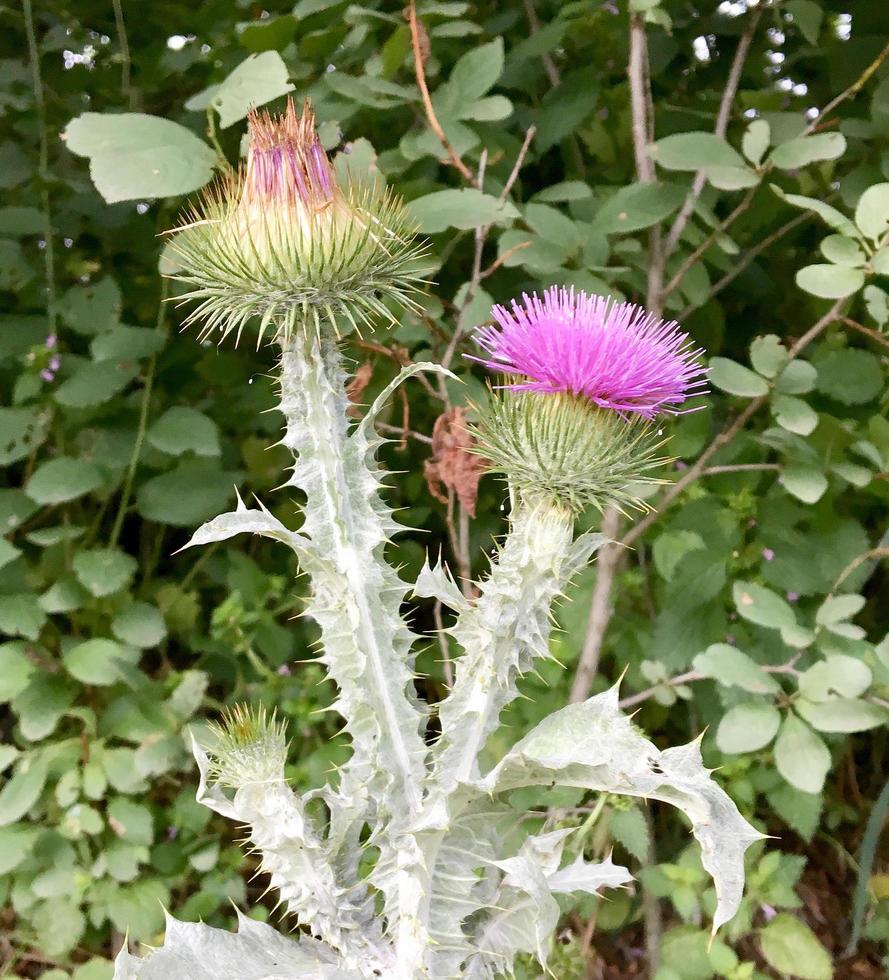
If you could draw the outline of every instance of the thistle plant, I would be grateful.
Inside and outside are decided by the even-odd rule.
[[[260,503],[221,515],[197,530],[189,545],[221,541],[240,533],[260,534],[289,546],[310,584],[307,612],[321,628],[320,658],[339,690],[336,706],[351,740],[351,756],[327,785],[299,795],[286,779],[284,724],[246,707],[231,714],[194,750],[200,772],[198,801],[243,825],[285,913],[282,933],[242,915],[237,934],[170,920],[165,945],[142,959],[120,952],[116,980],[307,978],[429,980],[510,976],[517,954],[531,951],[545,964],[548,940],[559,918],[556,895],[596,892],[629,884],[630,872],[607,861],[563,863],[566,828],[525,836],[505,794],[518,787],[563,785],[666,801],[685,811],[716,889],[715,930],[735,913],[743,890],[743,852],[758,836],[703,766],[698,742],[660,751],[619,711],[616,687],[551,714],[489,768],[482,766],[485,747],[525,673],[550,656],[551,606],[602,543],[598,533],[574,533],[575,516],[584,506],[632,503],[635,484],[651,478],[662,445],[657,416],[679,409],[705,382],[687,335],[635,308],[560,290],[493,312],[497,325],[477,334],[484,364],[508,375],[475,426],[483,454],[506,476],[511,503],[509,528],[474,599],[468,599],[442,564],[426,565],[411,587],[385,562],[384,547],[398,527],[385,500],[374,420],[398,383],[419,370],[442,371],[435,364],[411,365],[380,395],[359,422],[351,421],[337,325],[368,318],[410,298],[418,251],[398,203],[383,192],[340,185],[318,142],[307,110],[299,120],[290,106],[282,119],[252,116],[247,170],[224,183],[173,239],[206,330],[266,332],[280,343],[280,409],[293,465],[284,486],[303,493],[299,531],[286,527]],[[408,595],[434,597],[454,612],[449,637],[460,650],[453,687],[437,708],[439,736],[431,736],[430,707],[418,701],[413,684],[415,640],[401,612]]]

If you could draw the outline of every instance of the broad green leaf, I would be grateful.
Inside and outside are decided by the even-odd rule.
[[[817,376],[817,369],[807,361],[796,359],[789,363],[776,380],[776,388],[778,392],[786,394],[796,395],[808,393],[815,387]]]
[[[71,408],[87,408],[96,406],[107,402],[126,387],[139,371],[138,363],[130,360],[105,360],[96,362],[85,362],[78,366],[72,376],[62,383],[54,392],[55,400],[61,405]]]
[[[122,304],[121,292],[115,280],[107,276],[94,283],[70,287],[59,300],[56,308],[66,325],[79,334],[93,336],[114,328],[119,322]]]
[[[507,201],[502,202],[497,198],[472,188],[465,188],[434,192],[410,202],[408,207],[421,232],[432,235],[450,228],[473,229],[484,225],[509,222],[520,215],[514,205]]]
[[[81,608],[90,598],[89,594],[72,574],[60,577],[39,599],[40,606],[47,612],[53,614],[72,611]]]
[[[253,53],[258,53],[273,50],[282,51],[295,37],[297,26],[297,19],[290,14],[280,16],[238,24],[236,29],[239,43]]]
[[[472,48],[457,61],[449,77],[449,84],[457,89],[461,102],[473,102],[486,95],[501,75],[504,65],[504,47],[502,38],[498,37],[491,42]]]
[[[163,617],[157,607],[144,602],[137,601],[126,606],[116,615],[111,624],[112,632],[121,642],[140,648],[154,647],[162,641],[166,634],[166,627]]]
[[[863,270],[832,264],[813,264],[801,268],[796,274],[795,280],[798,286],[805,291],[820,298],[835,299],[847,297],[861,288],[866,280]]]
[[[784,368],[788,361],[788,352],[778,337],[772,333],[765,336],[756,338],[750,345],[750,358],[753,366],[757,372],[768,378],[774,378]]]
[[[800,694],[810,702],[825,702],[837,695],[844,698],[857,698],[867,690],[872,680],[872,671],[860,658],[839,654],[831,654],[823,660],[816,663],[801,674],[798,680]]]
[[[120,672],[117,665],[118,660],[133,663],[138,660],[139,653],[112,640],[103,638],[94,638],[72,646],[63,657],[63,662],[66,669],[73,677],[85,684],[104,686],[112,684],[120,679]]]
[[[36,407],[20,408],[0,408],[0,466],[7,466],[27,457],[45,441],[49,426],[50,416],[46,411]]]
[[[776,767],[785,780],[797,789],[806,793],[820,793],[831,764],[830,753],[823,741],[802,721],[790,711],[785,718],[775,744],[774,752]]]
[[[31,754],[21,758],[16,766],[14,774],[0,791],[0,827],[5,827],[18,821],[28,813],[41,796],[47,777],[47,763],[44,754]]]
[[[889,182],[875,184],[866,189],[859,199],[855,212],[855,222],[859,230],[865,237],[876,240],[882,239],[889,230]]]
[[[73,571],[79,582],[94,596],[107,596],[119,591],[127,585],[135,574],[137,563],[132,556],[117,548],[96,548],[78,552],[73,558]]]
[[[861,267],[865,261],[865,256],[857,240],[838,234],[832,234],[822,240],[820,247],[822,254],[832,263],[839,265],[853,267]]]
[[[763,119],[759,118],[752,121],[745,132],[742,141],[742,150],[745,157],[756,167],[760,164],[770,144],[771,134],[769,123]]]
[[[827,597],[816,612],[816,624],[821,625],[829,625],[853,618],[866,605],[864,596],[856,594],[843,594]]]
[[[544,188],[533,195],[532,200],[536,202],[545,202],[556,203],[587,199],[592,196],[591,188],[587,183],[577,180],[571,180],[554,184]]]
[[[292,91],[294,87],[288,80],[288,70],[279,53],[272,49],[259,54],[251,55],[235,68],[222,83],[213,85],[189,99],[185,104],[187,110],[202,111],[209,107],[219,113],[219,126],[224,129],[245,118],[251,106],[260,106]]]
[[[670,135],[659,140],[649,147],[649,152],[653,160],[662,167],[669,170],[689,171],[703,169],[710,167],[733,167],[744,168],[743,159],[725,139],[712,133],[701,131],[694,131]]]
[[[837,209],[819,199],[795,194],[786,194],[778,185],[771,185],[773,191],[781,198],[793,206],[816,213],[829,226],[847,237],[858,238],[861,234],[854,223]]]
[[[40,903],[31,914],[31,920],[36,931],[40,949],[49,957],[62,957],[78,944],[86,928],[86,918],[76,903],[71,901],[71,896],[64,896]]]
[[[579,248],[581,241],[581,234],[577,224],[570,218],[557,209],[544,204],[530,203],[524,209],[524,219],[528,226],[542,238],[551,242],[558,243],[568,249]]]
[[[165,341],[164,334],[158,330],[126,326],[119,326],[100,334],[91,342],[90,349],[94,361],[119,360],[130,361],[145,358],[156,354],[163,348]]]
[[[662,577],[668,581],[672,579],[675,570],[679,563],[690,551],[706,549],[706,544],[703,538],[696,532],[683,530],[668,530],[659,535],[652,546],[652,555],[655,566]]]
[[[686,196],[683,189],[674,185],[651,183],[637,183],[621,188],[603,204],[594,219],[596,227],[605,234],[627,233],[647,228],[664,220],[679,208]]]
[[[889,275],[889,247],[882,247],[871,257],[870,264],[874,272],[880,275]]]
[[[817,390],[846,405],[856,405],[863,404],[877,397],[883,388],[884,380],[883,372],[877,357],[867,351],[857,348],[833,350],[817,360],[818,375]]]
[[[0,595],[0,633],[11,637],[20,636],[36,641],[47,618],[46,613],[40,605],[36,596],[31,592],[12,592]]]
[[[122,797],[118,797],[110,801],[108,808],[108,814],[109,822],[117,835],[124,840],[136,844],[151,845],[154,840],[153,818],[148,807]]]
[[[223,510],[234,495],[234,486],[243,475],[235,471],[222,471],[202,461],[195,460],[180,463],[176,468],[146,481],[140,488],[137,495],[137,509],[144,518],[165,524],[190,527],[208,519]]]
[[[795,704],[802,717],[818,731],[833,733],[846,733],[859,732],[886,725],[889,721],[889,710],[879,705],[857,698],[837,698],[829,701],[813,702],[801,699]]]
[[[884,327],[889,320],[889,295],[881,288],[871,284],[866,286],[863,292],[863,296],[868,313],[878,326]],[[889,250],[881,250],[881,254],[886,253],[889,259]]]
[[[760,181],[761,177],[749,168],[741,166],[709,166],[704,171],[707,180],[716,188],[729,191],[744,189],[755,187]]]
[[[44,213],[36,208],[28,206],[9,206],[0,208],[0,235],[23,236],[42,234],[45,228],[45,220]]]
[[[814,46],[818,44],[820,31],[824,15],[824,11],[821,5],[813,0],[787,0],[785,8],[792,18],[792,22],[798,27],[808,43]]]
[[[785,395],[779,393],[772,398],[772,410],[778,424],[783,428],[789,431],[802,436],[808,436],[816,429],[819,420],[818,415],[807,402],[794,396]]]
[[[644,862],[648,856],[650,844],[648,826],[642,813],[637,807],[633,806],[625,810],[617,810],[612,813],[608,825],[611,836],[621,844],[640,862]]]
[[[765,395],[768,391],[768,384],[762,377],[737,362],[721,357],[713,357],[709,363],[709,379],[717,388],[738,396],[751,398]]]
[[[774,706],[764,701],[750,701],[735,706],[724,715],[717,728],[716,741],[720,750],[727,754],[735,754],[758,751],[770,743],[778,729],[780,722],[780,714]]]
[[[779,477],[779,481],[791,495],[808,504],[814,504],[823,496],[828,487],[828,480],[824,473],[819,469],[813,466],[799,465],[788,465],[783,468]]]
[[[42,740],[54,731],[64,711],[68,709],[74,700],[74,691],[62,674],[49,675],[38,674],[32,678],[27,688],[14,698],[11,706],[19,719],[19,728],[24,738],[33,742]]]
[[[586,66],[563,75],[561,84],[547,92],[542,101],[536,120],[537,131],[532,146],[534,151],[541,154],[576,133],[582,125],[595,111],[599,94],[599,85],[595,73]]]
[[[832,160],[842,155],[846,148],[846,139],[840,132],[825,132],[789,140],[776,147],[771,154],[770,161],[777,167],[784,170],[797,169],[817,161]]]
[[[33,674],[36,670],[36,666],[27,656],[27,646],[23,642],[14,641],[0,644],[0,702],[7,702],[13,699],[27,687]]]
[[[216,456],[220,454],[219,436],[217,424],[205,414],[190,407],[177,406],[169,409],[148,428],[147,439],[154,447],[170,455],[180,455],[187,452],[192,452],[200,456]]]
[[[831,958],[809,927],[800,920],[788,913],[780,913],[760,931],[760,943],[763,956],[773,969],[801,980],[831,980],[834,974]]]
[[[751,693],[766,694],[780,692],[780,685],[772,675],[767,673],[749,656],[735,647],[722,643],[712,645],[693,659],[693,668],[705,676],[713,678],[720,684],[727,687],[738,687]]]
[[[786,600],[774,592],[755,583],[738,580],[733,585],[733,596],[735,605],[740,616],[749,621],[768,628],[779,629],[796,625],[796,617],[793,609]]]
[[[65,457],[59,457],[40,464],[32,475],[25,488],[26,492],[31,499],[42,505],[58,504],[71,500],[97,489],[103,482],[101,471],[92,462]]]
[[[90,174],[97,188],[108,203],[145,198],[171,197],[189,193],[201,187],[211,179],[216,158],[213,150],[186,128],[169,120],[140,113],[100,114],[88,112],[70,121],[63,135],[69,149],[76,154],[90,158]]]

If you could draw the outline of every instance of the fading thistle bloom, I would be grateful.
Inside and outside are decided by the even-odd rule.
[[[248,116],[248,147],[246,163],[237,173],[224,177],[194,206],[174,233],[172,245],[179,267],[173,276],[191,287],[184,298],[198,301],[188,321],[202,320],[204,336],[220,329],[223,337],[234,331],[238,338],[248,323],[257,325],[260,342],[267,329],[284,342],[297,328],[327,324],[336,332],[343,323],[358,328],[376,316],[393,319],[385,301],[411,306],[411,294],[422,280],[418,263],[423,251],[415,242],[415,230],[400,199],[392,196],[372,174],[342,178],[335,170],[318,138],[313,113],[307,101],[300,115],[290,99],[281,116],[252,110]]]
[[[650,472],[669,461],[660,453],[666,441],[657,421],[658,415],[679,413],[679,406],[705,387],[705,371],[688,336],[673,322],[666,322],[633,305],[554,286],[540,299],[536,294],[493,309],[494,324],[480,329],[476,339],[485,356],[475,358],[488,368],[508,375],[480,411],[476,429],[481,451],[523,493],[540,494],[579,511],[586,506],[645,506],[635,490],[641,485],[664,482]]]

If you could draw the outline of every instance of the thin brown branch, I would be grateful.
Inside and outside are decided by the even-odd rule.
[[[847,317],[842,320],[844,324],[867,337],[873,341],[889,349],[889,338],[877,331]]]
[[[842,92],[831,100],[820,112],[816,118],[809,125],[804,132],[808,135],[820,127],[828,115],[843,102],[856,96],[872,76],[889,56],[889,42],[853,83]]]
[[[394,361],[402,367],[407,367],[414,363],[405,347],[396,346],[389,346],[362,338],[354,338],[353,341],[357,347],[386,357]],[[433,398],[440,399],[440,394],[435,390],[426,376],[421,372],[414,376],[424,388]]]
[[[677,271],[663,289],[661,296],[663,300],[673,292],[681,283],[687,273],[703,255],[734,222],[739,217],[748,210],[760,185],[758,184],[748,190],[744,197],[732,211],[690,254],[683,262]]]
[[[508,260],[511,256],[533,244],[532,240],[528,240],[518,243],[510,248],[496,259],[493,263],[480,273],[480,280],[484,280],[490,276]]]
[[[402,438],[406,436],[427,445],[432,445],[432,440],[429,436],[402,426],[397,426],[386,423],[376,422],[375,427],[381,431],[398,436]]]
[[[629,547],[656,522],[669,505],[703,474],[713,456],[733,440],[744,427],[749,419],[768,401],[768,394],[751,400],[729,426],[717,435],[689,469],[683,474],[682,478],[666,490],[654,510],[635,525],[625,534],[621,542],[625,546]],[[795,358],[832,323],[838,319],[844,300],[837,300],[825,314],[789,348],[788,355],[791,360]]]
[[[739,85],[741,76],[762,11],[758,7],[751,14],[747,25],[739,40],[722,95],[713,133],[720,138],[725,136]],[[668,234],[664,248],[664,260],[668,260],[675,249],[706,183],[706,172],[700,169],[695,175],[692,186]]]
[[[812,212],[803,212],[781,226],[749,250],[739,259],[732,264],[732,268],[710,288],[701,302],[688,304],[676,318],[681,322],[693,311],[702,306],[725,288],[751,264],[761,253],[800,225],[811,219]]]
[[[612,585],[623,550],[615,541],[620,530],[620,516],[616,508],[609,508],[604,512],[600,531],[607,541],[598,551],[596,565],[597,575],[591,599],[585,639],[573,680],[569,701],[574,704],[586,700],[589,694],[598,669],[604,635],[612,613],[611,602]]]
[[[650,699],[665,687],[677,687],[709,679],[709,676],[693,669],[666,680],[620,700],[618,706],[622,709],[634,707]],[[796,653],[787,663],[779,665],[763,665],[761,669],[766,673],[773,674],[797,674],[795,665],[800,655]]]
[[[505,202],[518,177],[531,143],[536,133],[536,126],[532,125],[527,130],[521,147],[509,176],[499,198],[501,202]]]
[[[702,471],[701,476],[706,476],[742,472],[775,471],[780,471],[780,464],[760,463],[753,464],[741,464],[725,465],[709,467]]]
[[[553,88],[558,87],[561,83],[561,76],[557,67],[548,53],[544,53],[541,58],[546,73],[549,81]],[[532,36],[540,32],[541,24],[532,0],[523,0],[523,2],[529,26],[529,32]]]
[[[415,64],[415,73],[423,104],[427,122],[444,149],[450,162],[468,183],[474,183],[473,174],[460,157],[448,139],[435,113],[425,76],[425,66],[420,37],[420,24],[418,19],[414,0],[410,0],[407,11]]]
[[[883,558],[889,558],[889,547],[876,547],[856,556],[853,560],[849,562],[837,578],[831,588],[828,598],[833,597],[844,581],[858,569],[863,564],[869,560]]]

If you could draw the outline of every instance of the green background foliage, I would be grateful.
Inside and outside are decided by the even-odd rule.
[[[240,699],[276,708],[289,722],[293,782],[315,786],[346,752],[327,707],[334,694],[311,659],[316,630],[305,620],[291,562],[259,541],[176,554],[194,527],[243,495],[259,493],[286,521],[294,502],[268,496],[287,460],[278,448],[271,350],[219,348],[184,334],[163,239],[184,199],[239,156],[248,106],[310,96],[337,167],[379,173],[404,196],[431,246],[435,284],[419,316],[350,344],[350,355],[372,372],[366,402],[406,359],[449,359],[464,381],[440,393],[417,386],[390,410],[392,493],[407,529],[392,545],[393,558],[415,573],[427,547],[478,573],[502,523],[503,484],[484,479],[474,520],[433,498],[422,476],[433,423],[442,410],[485,397],[480,377],[459,355],[493,302],[558,283],[636,300],[680,320],[710,357],[712,395],[671,423],[674,489],[651,492],[652,516],[606,517],[611,534],[633,548],[611,549],[576,582],[559,611],[558,668],[530,678],[508,721],[525,729],[573,692],[603,689],[625,671],[624,698],[663,746],[704,734],[704,754],[746,815],[778,839],[752,851],[749,888],[740,914],[710,947],[705,926],[715,898],[675,819],[609,798],[516,793],[514,804],[578,825],[572,847],[642,865],[638,889],[570,908],[550,961],[556,977],[632,976],[642,958],[659,980],[768,977],[879,976],[889,934],[889,885],[885,857],[857,865],[868,815],[885,779],[889,681],[885,556],[889,458],[886,375],[889,268],[889,16],[878,3],[793,0],[747,7],[742,0],[694,8],[671,0],[418,3],[418,36],[434,113],[451,153],[429,124],[415,73],[411,29],[398,2],[109,2],[47,3],[2,9],[0,260],[0,462],[7,478],[0,492],[0,726],[0,891],[3,974],[101,980],[122,940],[158,942],[165,905],[181,917],[230,924],[232,901],[266,916],[253,863],[232,841],[232,829],[198,805],[186,730]],[[447,677],[432,637],[421,654],[423,695],[435,702]],[[863,942],[846,957],[856,882]],[[417,605],[417,628],[434,629],[434,609]],[[884,819],[877,811],[869,833],[871,847]]]

